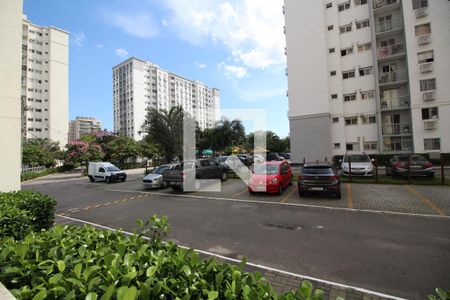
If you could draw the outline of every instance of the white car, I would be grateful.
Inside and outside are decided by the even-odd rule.
[[[168,169],[172,169],[176,164],[166,164],[158,167],[152,170],[151,173],[147,174],[143,179],[143,184],[145,188],[163,188],[167,187],[167,182],[162,181],[162,173],[163,171]]]
[[[88,169],[88,176],[91,182],[98,180],[104,181],[108,183],[115,181],[120,181],[124,182],[127,178],[127,174],[109,162],[89,162]]]
[[[260,164],[264,162],[265,162],[265,158],[262,155],[256,154],[253,155],[254,159],[254,164]]]
[[[360,153],[358,154],[345,154],[341,161],[342,175],[347,176],[350,174],[349,168],[351,165],[351,176],[357,176],[372,177],[374,174],[374,167],[372,163],[374,161],[365,153]]]

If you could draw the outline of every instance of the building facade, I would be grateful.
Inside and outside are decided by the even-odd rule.
[[[378,0],[285,0],[286,46],[288,69],[288,90],[292,161],[329,159],[333,156],[353,152],[380,153],[384,154],[450,152],[450,84],[450,35],[448,29],[450,25],[450,2],[446,0]]]
[[[21,89],[20,85],[21,75],[21,46],[23,5],[22,0],[5,0],[0,2],[0,63],[1,67],[0,76],[0,125],[1,131],[0,135],[2,148],[0,158],[0,164],[2,168],[3,175],[0,181],[0,192],[6,192],[20,190],[21,158]]]
[[[220,109],[220,91],[214,88],[210,88],[201,82],[188,79],[162,69],[158,66],[152,63],[135,58],[130,58],[123,62],[113,68],[113,96],[114,118],[114,132],[139,140],[143,137],[141,126],[144,122],[147,108],[153,108],[168,111],[171,107],[180,106],[187,112],[196,119],[201,129],[209,128],[214,126],[217,119],[217,110]]]
[[[23,114],[22,127],[23,138],[30,139],[30,138],[47,139],[58,142],[62,148],[67,144],[68,132],[68,63],[69,56],[68,43],[68,32],[54,27],[46,27],[33,24],[25,17],[23,21],[22,36],[22,49],[21,53],[22,61],[22,78],[21,82],[22,92],[21,98]]]
[[[69,122],[69,142],[78,140],[84,135],[94,132],[102,130],[101,125],[101,121],[98,120],[94,118],[88,117],[76,117],[76,119]]]

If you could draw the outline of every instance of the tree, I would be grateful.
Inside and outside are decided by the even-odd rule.
[[[242,146],[245,141],[245,129],[241,121],[235,119],[231,121],[225,118],[218,122],[213,130],[211,138],[217,144],[218,150],[224,150],[228,147],[233,146]]]
[[[272,152],[288,152],[290,147],[290,141],[289,137],[282,139],[275,133],[271,131],[257,131],[254,133],[250,133],[246,138],[246,146],[251,152],[254,147],[254,139],[255,135],[266,135],[266,149]]]
[[[109,157],[112,161],[121,163],[122,165],[127,159],[131,159],[135,161],[137,157],[141,155],[141,149],[138,143],[134,139],[124,136],[118,136],[113,139],[106,144],[103,149],[105,153],[105,157]]]
[[[23,142],[22,151],[22,162],[25,164],[42,166],[51,167],[55,165],[57,159],[62,159],[63,155],[58,142],[53,142],[47,139],[28,139]]]
[[[66,154],[66,160],[74,164],[79,164],[86,163],[86,168],[89,161],[95,161],[102,160],[104,154],[103,153],[101,146],[93,142],[89,143],[82,141],[74,141],[68,143]]]

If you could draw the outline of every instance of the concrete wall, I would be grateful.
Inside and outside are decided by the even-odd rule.
[[[0,3],[0,63],[1,67],[0,76],[0,125],[1,131],[0,135],[1,145],[0,166],[2,166],[2,174],[0,182],[0,192],[16,190],[20,190],[21,154],[21,58],[22,23],[23,5],[22,0],[2,0]]]

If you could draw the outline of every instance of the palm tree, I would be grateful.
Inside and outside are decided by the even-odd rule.
[[[220,151],[230,146],[241,146],[245,140],[245,129],[243,125],[241,120],[235,119],[231,121],[225,118],[224,118],[216,124],[214,137],[218,144]]]

